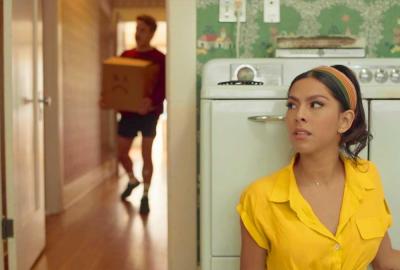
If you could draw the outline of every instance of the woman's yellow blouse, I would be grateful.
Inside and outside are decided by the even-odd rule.
[[[385,200],[380,177],[374,164],[368,161],[361,161],[361,165],[355,167],[349,159],[343,158],[345,170],[345,186],[339,222],[335,236],[319,221],[308,203],[302,196],[297,186],[293,170],[294,160],[286,167],[270,176],[262,178],[249,186],[242,195],[237,210],[246,229],[258,245],[267,251],[266,268],[270,270],[330,270],[337,269],[356,270],[360,269],[365,270],[374,258],[381,242],[388,228],[391,224],[391,215]]]

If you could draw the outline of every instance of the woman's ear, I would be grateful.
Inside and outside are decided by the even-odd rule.
[[[352,125],[353,122],[355,117],[355,114],[353,110],[348,110],[341,113],[340,114],[339,125],[338,129],[338,133],[342,134],[349,130]]]

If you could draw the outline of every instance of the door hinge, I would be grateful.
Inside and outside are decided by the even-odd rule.
[[[2,237],[3,239],[12,238],[14,235],[14,227],[13,220],[11,219],[3,218],[2,221]]]

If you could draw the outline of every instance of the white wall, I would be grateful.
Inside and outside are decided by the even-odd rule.
[[[196,45],[196,0],[168,0],[167,4],[168,40],[167,69],[168,129],[168,229],[168,270],[193,270],[197,268],[196,261],[196,55],[195,51]]]
[[[116,169],[114,124],[115,120],[112,113],[107,111],[100,111],[97,102],[100,94],[101,82],[101,61],[112,55],[114,49],[110,44],[113,38],[110,27],[112,16],[111,10],[105,1],[89,0],[78,1],[73,3],[67,0],[43,0],[44,10],[44,88],[45,96],[52,98],[52,106],[45,108],[46,210],[48,214],[60,212],[78,200],[103,180],[115,174]]]

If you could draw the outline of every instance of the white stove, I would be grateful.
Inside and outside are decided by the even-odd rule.
[[[400,98],[400,91],[397,90],[400,84],[400,60],[395,58],[391,59],[362,59],[358,58],[352,59],[286,59],[273,58],[269,59],[218,59],[212,60],[205,65],[203,70],[201,99],[212,99],[225,98],[229,99],[256,98],[285,97],[287,89],[292,80],[299,74],[319,65],[329,65],[342,64],[351,68],[356,74],[360,84],[364,98]],[[242,79],[250,79],[258,82],[262,82],[262,85],[218,85],[218,83]]]
[[[212,60],[204,66],[201,95],[200,184],[201,204],[201,270],[214,270],[239,269],[240,239],[239,216],[234,209],[244,188],[257,178],[267,175],[287,164],[293,152],[286,134],[286,128],[283,121],[286,110],[285,106],[288,87],[295,76],[316,66],[340,64],[348,66],[356,73],[360,83],[364,106],[368,120],[369,129],[374,137],[370,142],[368,148],[362,152],[362,156],[375,162],[381,174],[387,200],[393,215],[393,224],[389,232],[394,247],[400,249],[400,176],[400,141],[400,59],[283,59],[220,59]],[[243,80],[256,82],[244,85],[238,84]],[[234,80],[230,84],[217,84]]]

